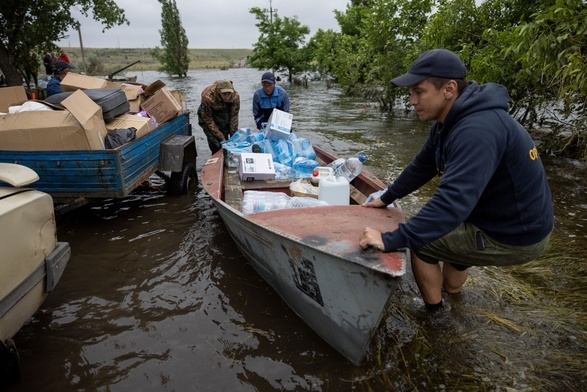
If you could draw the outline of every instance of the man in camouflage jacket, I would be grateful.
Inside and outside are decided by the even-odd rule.
[[[240,107],[240,97],[238,93],[234,88],[231,81],[225,80],[219,80],[207,87],[202,91],[201,98],[201,103],[198,110],[198,124],[202,127],[207,139],[211,153],[214,154],[222,148],[220,143],[226,140],[238,130],[238,118]]]

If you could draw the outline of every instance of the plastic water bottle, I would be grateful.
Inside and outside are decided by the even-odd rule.
[[[286,208],[290,197],[284,193],[280,192],[249,191],[248,191],[245,191],[243,196],[242,211],[245,215]]]
[[[311,207],[328,206],[329,204],[328,202],[309,197],[292,197],[288,202],[286,208],[300,208]]]
[[[362,151],[358,153],[357,157],[352,157],[345,160],[344,163],[334,170],[334,177],[343,177],[350,182],[361,173],[362,167],[363,162],[367,160],[367,155]]]
[[[247,140],[247,136],[249,136],[251,131],[250,128],[240,128],[228,139],[231,141],[236,143],[239,142],[244,142]]]
[[[263,132],[254,132],[256,133],[251,133],[251,134],[247,136],[246,141],[250,142],[252,145],[253,143],[261,141],[265,139],[265,136]]]
[[[314,169],[320,165],[317,161],[310,159],[302,157],[297,157],[294,161],[292,166],[294,170],[300,178],[308,178],[312,177],[312,172],[313,174]]]
[[[284,140],[279,140],[272,143],[273,148],[275,155],[273,155],[275,161],[284,164],[288,166],[292,166],[293,162],[293,156],[288,143]]]
[[[327,167],[332,168],[334,172],[335,171],[343,164],[344,164],[345,160],[344,158],[339,158],[335,160],[327,165]]]

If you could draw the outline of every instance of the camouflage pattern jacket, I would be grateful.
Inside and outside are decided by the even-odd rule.
[[[235,90],[229,102],[225,103],[222,98],[216,82],[215,83],[207,87],[202,91],[201,98],[201,103],[198,112],[198,114],[205,123],[209,129],[216,137],[220,141],[224,141],[225,137],[218,127],[214,120],[213,115],[214,112],[220,112],[228,109],[230,117],[228,130],[232,135],[238,128],[238,118],[240,107],[240,97],[237,91]]]

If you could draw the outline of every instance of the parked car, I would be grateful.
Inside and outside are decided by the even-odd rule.
[[[52,197],[45,193],[26,187],[39,179],[35,171],[27,167],[16,164],[0,163],[0,252],[1,256],[0,261],[0,389],[19,378],[19,366],[18,353],[12,338],[40,307],[49,292],[53,291],[61,276],[69,260],[71,252],[68,242],[57,242],[54,208]]]

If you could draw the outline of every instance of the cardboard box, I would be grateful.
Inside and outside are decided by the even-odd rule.
[[[177,90],[169,90],[169,91],[175,99],[180,105],[182,109],[180,113],[187,111],[187,107],[186,96],[181,92]]]
[[[282,139],[288,139],[291,133],[291,129],[293,116],[289,113],[276,109],[274,109],[271,115],[267,124],[266,135],[264,136],[268,139],[275,141]]]
[[[104,88],[108,88],[108,81],[104,79],[85,75],[69,72],[64,78],[61,83],[62,92],[73,91],[80,89],[83,90],[87,89]]]
[[[241,153],[239,171],[240,179],[244,181],[265,180],[274,179],[276,174],[272,156],[271,154],[259,153]]]
[[[8,107],[15,105],[20,105],[29,99],[23,86],[15,86],[13,87],[4,87],[0,88],[0,113],[8,113]]]
[[[143,92],[143,88],[141,85],[125,84],[120,84],[118,87],[124,92],[126,96],[128,101],[136,100]]]
[[[156,127],[152,120],[152,119],[140,116],[125,114],[116,117],[106,125],[106,130],[111,131],[117,129],[124,129],[128,128],[133,127],[137,129],[136,136],[136,140],[151,132]]]
[[[158,125],[159,125],[177,116],[182,109],[181,105],[174,98],[167,88],[163,87],[150,97],[141,104],[142,109],[146,111],[150,116],[155,118]]]
[[[141,111],[140,107],[144,99],[142,94],[144,90],[143,89],[143,85],[125,84],[120,84],[119,87],[124,91],[128,101],[129,101],[130,107],[129,112],[133,113],[137,113]]]
[[[107,131],[102,116],[101,108],[96,104],[82,91],[76,91],[61,103],[68,110],[42,111],[28,111],[0,116],[0,144],[3,150],[16,151],[51,151],[84,150],[103,150]]]

